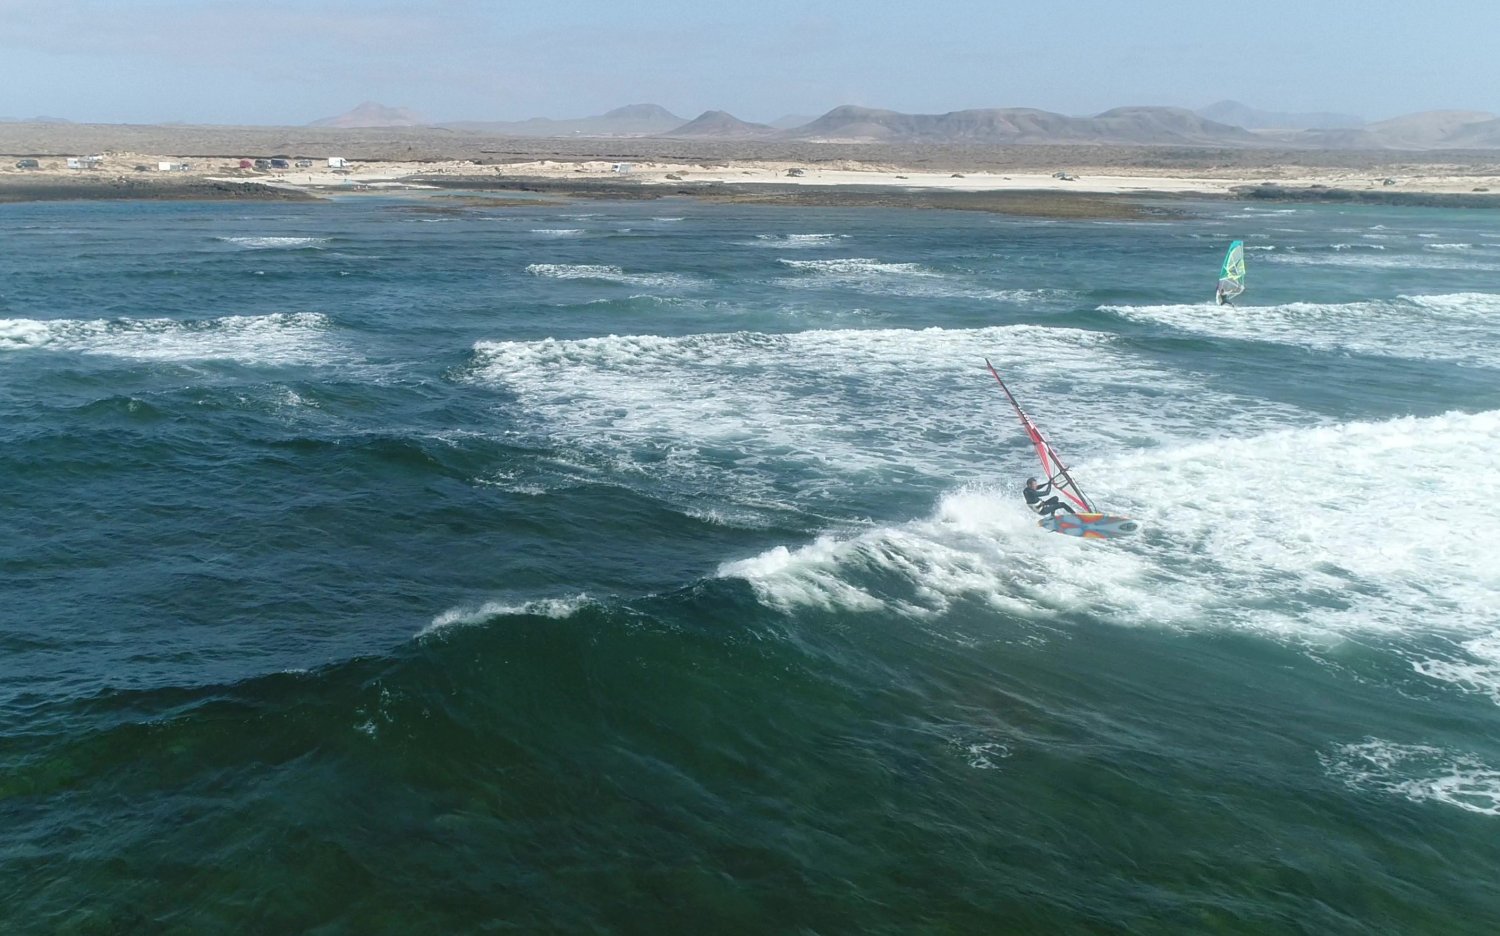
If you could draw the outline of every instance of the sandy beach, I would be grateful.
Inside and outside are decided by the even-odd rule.
[[[1500,165],[1480,162],[1372,162],[1367,154],[1353,154],[1341,165],[1324,154],[1294,163],[1272,160],[1227,159],[1218,151],[1185,151],[1146,159],[1143,152],[1119,147],[996,147],[996,154],[1017,168],[951,169],[974,160],[970,151],[890,153],[909,162],[837,158],[838,148],[824,147],[807,152],[818,159],[703,159],[505,158],[505,154],[479,159],[349,159],[340,167],[324,157],[301,160],[311,164],[283,169],[244,168],[245,157],[184,155],[179,152],[103,151],[85,168],[69,168],[66,156],[0,155],[0,199],[204,197],[318,197],[332,194],[434,188],[523,188],[534,182],[558,192],[574,186],[644,198],[664,194],[709,194],[729,187],[751,198],[775,192],[865,190],[936,195],[1027,193],[1100,196],[1133,195],[1240,197],[1253,187],[1275,185],[1274,192],[1287,197],[1319,196],[1330,189],[1391,202],[1412,194],[1466,198],[1464,203],[1500,202]],[[595,141],[597,149],[650,150],[636,141],[634,147],[608,146],[614,141]]]

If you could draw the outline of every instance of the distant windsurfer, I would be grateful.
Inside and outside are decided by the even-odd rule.
[[[1050,478],[1045,485],[1039,486],[1035,477],[1029,477],[1026,482],[1024,496],[1028,507],[1043,517],[1051,517],[1058,509],[1076,515],[1075,511],[1056,496],[1046,497],[1052,491],[1053,485]]]
[[[1219,276],[1216,292],[1216,301],[1219,306],[1232,305],[1231,300],[1245,291],[1245,264],[1243,242],[1239,240],[1234,240],[1225,255]]]

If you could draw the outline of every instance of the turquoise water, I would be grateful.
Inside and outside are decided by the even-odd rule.
[[[1494,933],[1500,923],[1500,574],[1500,224],[1486,212],[1195,204],[1175,223],[1048,222],[969,213],[710,206],[675,200],[478,209],[445,199],[358,198],[314,205],[56,203],[0,206],[0,933],[860,932],[865,933]],[[1033,456],[982,358],[992,359],[1101,507],[1142,520],[1139,536],[1103,546],[1040,532],[1019,498]],[[1235,237],[1248,245],[1249,291],[1233,310],[1210,305],[1222,250]]]

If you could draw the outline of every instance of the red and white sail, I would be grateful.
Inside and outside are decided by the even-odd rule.
[[[1095,508],[1077,485],[1054,448],[1027,414],[1023,410],[992,364],[986,359],[986,365],[1001,387],[1013,407],[1037,454],[1046,477],[1058,492],[1088,513],[1096,513]]]

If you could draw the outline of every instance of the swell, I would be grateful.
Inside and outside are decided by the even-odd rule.
[[[1045,626],[970,608],[927,628],[889,617],[860,621],[816,610],[790,618],[766,609],[741,582],[708,580],[658,596],[496,612],[335,666],[198,687],[119,692],[26,711],[26,730],[0,733],[0,804],[17,847],[0,860],[11,887],[0,921],[22,925],[32,914],[85,901],[103,920],[162,919],[203,930],[234,924],[380,926],[398,905],[416,900],[421,931],[473,929],[498,916],[528,925],[588,929],[614,922],[619,891],[672,886],[677,902],[657,915],[671,923],[711,917],[731,901],[741,925],[782,930],[798,921],[892,933],[937,919],[962,930],[1003,914],[1062,931],[1095,920],[1185,919],[1229,894],[1257,920],[1282,911],[1330,922],[1352,907],[1323,888],[1304,900],[1243,876],[1243,862],[1294,871],[1282,856],[1362,819],[1360,807],[1328,792],[1321,762],[1265,755],[1320,742],[1297,708],[1309,682],[1331,693],[1330,704],[1370,712],[1333,674],[1272,646],[1233,639],[1184,645],[1167,634],[1095,627],[1077,615]],[[1335,872],[1341,883],[1389,884],[1399,879],[1404,833],[1366,829],[1364,850]],[[1399,910],[1421,921],[1484,904],[1459,883],[1440,883]],[[1450,855],[1485,856],[1462,824],[1437,815],[1423,825],[1427,842]],[[1068,869],[1135,859],[1130,889]],[[462,879],[468,900],[431,903],[433,882]],[[1200,801],[1220,804],[1213,829],[1177,816]],[[1370,749],[1335,749],[1333,770],[1346,771]],[[1250,662],[1263,677],[1255,687],[1224,677]],[[1219,683],[1223,697],[1205,703],[1192,687]],[[347,894],[332,908],[316,896],[329,887]],[[1236,839],[1234,858],[1216,850],[1224,834]],[[67,859],[71,874],[58,882],[54,863]],[[1139,835],[1120,838],[1122,813]],[[1483,760],[1458,761],[1471,779]],[[847,897],[825,910],[830,887]],[[1191,704],[1195,719],[1172,717]]]

